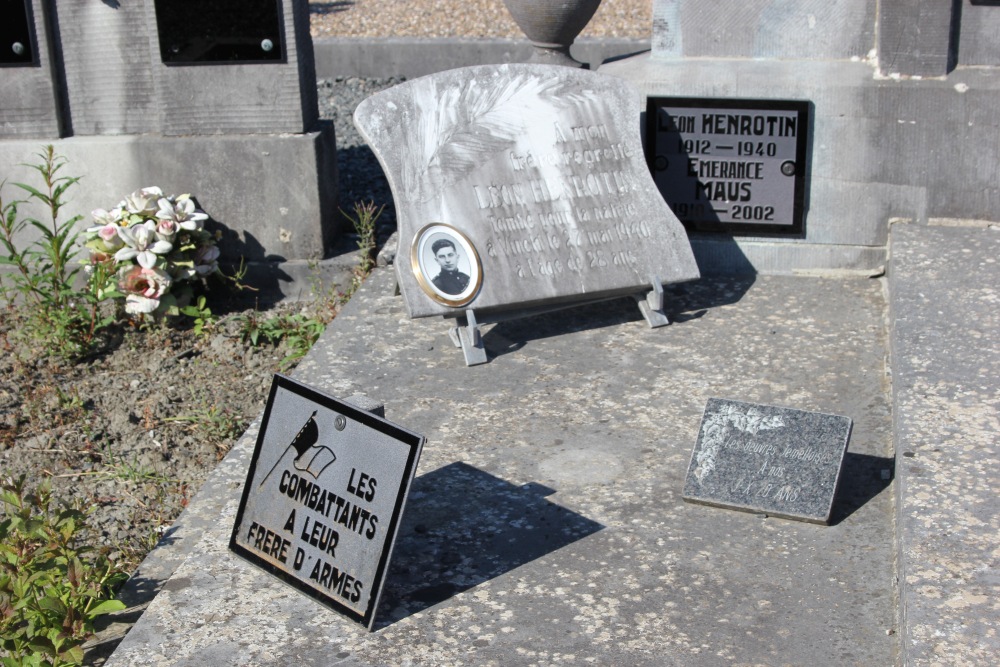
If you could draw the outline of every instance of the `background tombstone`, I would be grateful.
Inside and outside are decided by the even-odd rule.
[[[599,71],[632,80],[647,97],[806,101],[812,104],[811,146],[807,154],[804,232],[799,234],[727,233],[692,233],[692,245],[703,273],[845,271],[875,274],[884,270],[889,225],[894,219],[925,223],[934,218],[994,220],[1000,201],[995,156],[1000,150],[1000,109],[995,102],[998,91],[1000,5],[968,0],[913,3],[906,0],[803,0],[796,2],[753,0],[737,3],[710,3],[697,0],[653,0],[652,52],[602,65]]]
[[[138,187],[156,185],[171,193],[192,192],[205,210],[227,230],[221,248],[226,259],[242,257],[257,263],[281,262],[292,275],[297,265],[329,255],[337,229],[335,140],[332,127],[319,123],[316,85],[307,0],[213,0],[209,2],[154,0],[114,3],[68,0],[56,3],[28,0],[28,15],[35,44],[36,65],[4,68],[6,93],[0,103],[0,158],[8,181],[30,182],[29,171],[16,165],[31,161],[43,143],[50,143],[69,160],[65,173],[83,177],[79,186],[70,191],[66,215],[88,215],[93,208],[109,208]],[[221,44],[252,38],[260,48],[257,30],[266,29],[271,49],[259,58],[245,52],[237,60],[211,61],[164,59],[160,30],[170,40],[207,52]],[[206,27],[211,16],[241,34],[214,32]]]
[[[358,107],[354,121],[377,155],[392,187],[398,218],[400,258],[395,265],[409,316],[458,316],[473,310],[477,319],[532,308],[659,290],[663,284],[695,279],[699,276],[684,230],[657,193],[645,164],[638,133],[638,96],[633,88],[619,79],[576,69],[539,65],[464,68],[417,79],[372,96]],[[462,287],[452,294],[436,288],[438,241],[450,239],[461,261]]]

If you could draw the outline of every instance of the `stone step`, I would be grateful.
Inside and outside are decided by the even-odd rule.
[[[893,428],[896,456],[896,528],[901,627],[901,654],[903,664],[990,664],[1000,653],[996,599],[1000,598],[999,568],[1000,500],[995,464],[1000,452],[1000,224],[931,221],[951,225],[894,225],[891,232],[889,283],[893,403]]]

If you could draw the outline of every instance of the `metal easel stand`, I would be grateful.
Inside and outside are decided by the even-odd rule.
[[[449,329],[449,336],[455,346],[462,349],[467,367],[487,363],[487,356],[478,323],[473,309],[465,310],[464,315],[457,318],[457,325]]]
[[[479,324],[486,324],[525,317],[608,300],[621,297],[609,297],[604,299],[587,300],[558,305],[524,309],[487,315],[482,323],[477,319],[474,310],[470,309],[456,317],[456,325],[449,329],[449,336],[455,347],[462,349],[467,366],[483,364],[488,361]],[[633,294],[640,311],[650,328],[657,328],[668,325],[670,321],[664,310],[665,294],[658,277],[654,276],[651,282],[651,290],[644,294]]]
[[[658,276],[653,276],[652,284],[652,290],[644,295],[635,293],[634,297],[639,307],[640,311],[646,320],[650,328],[656,328],[669,325],[670,321],[664,310],[665,298],[663,287],[659,280]]]

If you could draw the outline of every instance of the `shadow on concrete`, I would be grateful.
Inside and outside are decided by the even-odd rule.
[[[457,594],[558,550],[602,529],[602,525],[546,500],[555,491],[539,484],[515,485],[462,462],[457,462],[421,476],[414,480],[385,585],[376,627],[381,628],[446,600]]]
[[[118,598],[130,608],[148,603],[157,595],[164,584],[164,580],[154,576],[149,576],[141,563],[139,567],[122,586],[118,593]],[[174,534],[179,530],[179,526],[175,525],[165,531],[163,535],[157,543],[155,548],[175,546],[179,539]],[[127,613],[127,609],[120,613]]]
[[[630,296],[579,305],[569,305],[561,308],[551,307],[513,319],[504,319],[482,336],[489,359],[521,350],[528,342],[579,331],[597,329],[643,319],[636,302]]]
[[[835,495],[831,512],[830,525],[837,525],[877,496],[891,484],[894,474],[894,461],[890,458],[847,452],[845,455],[839,483]]]
[[[311,1],[309,4],[309,10],[310,14],[325,15],[346,11],[354,7],[356,3],[352,0],[342,0],[331,2],[319,2]]]
[[[756,280],[755,274],[744,274],[740,275],[717,275],[703,278],[696,281],[665,287],[666,311],[672,323],[679,324],[703,317],[713,309],[739,302],[750,289]]]
[[[253,289],[234,300],[239,304],[255,300],[270,303],[279,299],[282,293],[282,283],[288,283],[293,278],[280,266],[287,260],[283,255],[267,254],[263,245],[254,235],[245,230],[241,233],[214,219],[210,219],[206,224],[206,230],[221,234],[218,244],[222,252],[219,263],[225,275],[233,276],[242,268],[246,270],[246,277],[241,281]]]
[[[116,612],[99,616],[94,620],[95,636],[84,645],[85,655],[83,663],[87,667],[103,665],[116,649],[132,626],[138,621],[148,605],[156,596],[164,586],[169,574],[160,577],[146,575],[141,563],[139,568],[121,587],[116,593],[118,599],[126,605],[126,609]],[[177,543],[177,538],[173,535],[179,528],[175,525],[165,532],[156,547],[168,547]]]
[[[644,320],[636,302],[631,296],[592,303],[571,306],[500,321],[483,335],[484,346],[490,359],[520,350],[532,341],[579,331],[596,329]],[[738,302],[755,282],[755,275],[716,276],[692,282],[665,286],[665,311],[673,324],[680,324],[705,316],[711,309]]]

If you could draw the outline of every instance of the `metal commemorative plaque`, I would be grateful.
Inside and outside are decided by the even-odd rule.
[[[35,64],[35,51],[33,43],[33,30],[29,11],[28,0],[0,0],[0,66],[29,66]]]
[[[406,499],[425,438],[365,411],[278,374],[273,381],[230,540],[230,550],[316,600],[371,629]]]
[[[161,57],[162,62],[169,65],[284,62],[283,28],[278,0],[154,0]]]
[[[646,156],[653,178],[666,202],[689,231],[800,236],[804,234],[804,214],[810,106],[809,101],[654,97],[648,99],[646,122]]]

